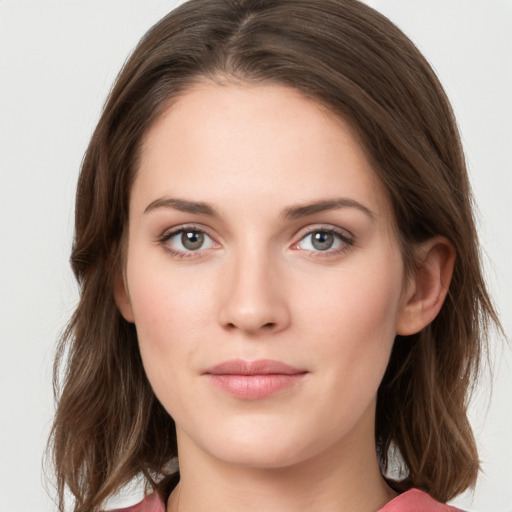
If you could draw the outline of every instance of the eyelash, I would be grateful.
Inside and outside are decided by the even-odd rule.
[[[292,245],[292,249],[309,252],[312,258],[316,258],[327,257],[339,255],[352,247],[355,242],[353,235],[344,230],[339,230],[332,227],[325,227],[319,226],[314,228],[310,228],[306,231],[300,234],[299,241]],[[158,243],[164,246],[166,251],[179,260],[200,257],[200,253],[206,249],[182,251],[172,248],[168,243],[172,238],[185,232],[191,232],[204,235],[210,239],[214,244],[218,245],[208,233],[203,229],[194,225],[185,225],[164,234],[158,239]],[[325,251],[317,250],[316,251],[304,249],[301,249],[297,246],[315,233],[330,234],[337,238],[340,243],[340,247],[333,249],[326,249]]]
[[[313,258],[331,257],[339,255],[350,249],[354,245],[355,241],[354,236],[346,231],[347,230],[336,229],[332,227],[327,227],[317,226],[319,227],[309,228],[304,232],[300,234],[300,238],[298,242],[293,244],[293,248],[297,250],[308,251]],[[340,243],[340,247],[333,249],[328,249],[324,251],[318,250],[314,251],[305,249],[299,249],[298,245],[309,237],[316,233],[319,233],[333,235]]]
[[[186,259],[198,257],[201,250],[193,251],[192,250],[186,251],[177,250],[171,247],[167,242],[177,235],[182,234],[185,232],[192,232],[198,234],[202,234],[209,238],[216,244],[211,236],[203,229],[197,226],[193,225],[186,225],[165,233],[158,239],[158,243],[164,246],[166,251],[167,251],[174,257],[178,259]]]

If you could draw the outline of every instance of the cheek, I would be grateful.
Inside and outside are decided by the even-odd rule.
[[[128,255],[127,268],[127,279],[129,287],[129,294],[137,328],[141,338],[150,340],[157,345],[161,343],[168,345],[165,340],[174,329],[187,329],[192,333],[201,323],[200,319],[205,316],[205,309],[209,303],[207,295],[208,291],[207,287],[203,287],[198,291],[198,278],[196,270],[186,265],[180,267],[170,261],[168,256],[159,248],[135,240]]]
[[[143,364],[149,379],[158,395],[168,389],[169,375],[173,375],[173,381],[180,375],[179,370],[184,369],[194,361],[194,354],[198,352],[202,336],[211,316],[209,309],[212,303],[208,296],[208,291],[203,288],[199,294],[196,286],[192,286],[191,276],[187,272],[171,271],[166,261],[161,259],[151,261],[134,251],[128,260],[127,273],[131,301]],[[179,386],[179,380],[174,385]]]
[[[195,373],[194,363],[201,352],[200,335],[204,322],[196,300],[193,305],[191,297],[185,293],[177,293],[176,289],[159,279],[145,279],[141,277],[133,289],[134,298],[133,302],[134,314],[141,357],[147,377],[156,396],[170,415],[174,418],[181,418],[181,411],[187,408],[186,404],[195,403],[195,389],[187,376]]]
[[[324,276],[319,281],[318,276],[312,276],[311,281],[306,281],[296,295],[299,299],[298,306],[302,311],[302,317],[311,319],[316,325],[328,330],[332,327],[331,337],[343,340],[343,334],[362,332],[372,332],[376,335],[390,332],[394,335],[396,320],[400,305],[402,285],[402,262],[393,258],[381,258],[376,262],[358,262],[341,270],[335,269],[329,274]]]
[[[360,261],[339,271],[337,268],[324,282],[321,288],[309,286],[309,293],[302,292],[296,295],[303,298],[297,308],[302,312],[298,317],[302,319],[300,327],[301,332],[308,332],[308,338],[318,339],[313,356],[319,361],[331,360],[331,372],[329,377],[336,387],[347,386],[353,389],[375,392],[385,371],[396,333],[396,321],[401,302],[402,280],[403,271],[400,257],[380,257],[371,261]]]
[[[367,341],[385,339],[395,335],[396,318],[400,306],[401,286],[401,272],[394,272],[388,265],[386,273],[371,267],[361,272],[354,272],[351,277],[351,281],[347,283],[347,288],[350,288],[350,293],[342,298],[347,318],[352,319],[350,323],[356,329],[361,331],[369,336]]]

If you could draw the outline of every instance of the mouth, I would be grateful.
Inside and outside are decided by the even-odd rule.
[[[265,398],[284,390],[298,385],[308,372],[302,369],[296,368],[279,361],[271,360],[264,360],[246,361],[239,359],[234,359],[219,364],[208,369],[204,372],[213,386],[223,392],[234,397],[247,400],[255,400]]]

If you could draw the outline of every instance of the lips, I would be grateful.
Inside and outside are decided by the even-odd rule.
[[[239,359],[235,359],[223,362],[208,369],[204,373],[215,388],[234,397],[249,400],[255,400],[265,398],[295,386],[305,377],[307,371],[291,366],[279,361],[269,360],[246,361]]]

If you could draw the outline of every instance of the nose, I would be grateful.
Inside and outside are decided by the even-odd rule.
[[[277,333],[287,328],[290,322],[290,314],[286,291],[277,261],[272,263],[271,258],[259,251],[244,251],[241,255],[234,256],[226,269],[221,286],[223,292],[219,307],[219,321],[223,328],[232,331],[236,330],[253,335],[261,333]]]

